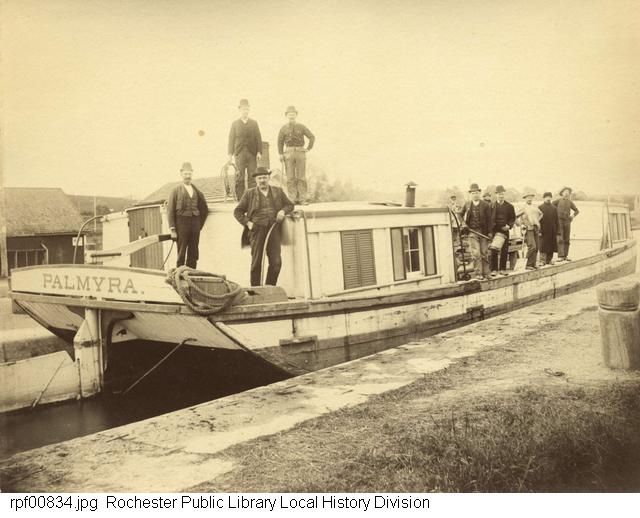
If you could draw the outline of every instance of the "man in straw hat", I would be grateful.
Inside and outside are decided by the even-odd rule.
[[[261,285],[263,251],[267,237],[266,251],[269,263],[266,279],[266,284],[275,286],[278,278],[282,263],[281,258],[281,239],[280,224],[284,219],[286,214],[290,214],[295,207],[281,188],[269,185],[270,170],[260,166],[253,174],[258,187],[248,189],[243,195],[234,211],[234,216],[244,228],[241,240],[242,246],[251,246],[251,267],[250,272],[251,286],[257,286]]]
[[[477,183],[472,183],[469,188],[471,200],[464,205],[461,215],[469,230],[468,241],[470,253],[473,257],[477,280],[488,278],[490,273],[488,253],[490,227],[491,221],[491,205],[481,199],[481,191]]]
[[[556,207],[552,202],[552,192],[545,192],[543,196],[543,203],[538,207],[542,214],[540,221],[540,249],[541,259],[545,266],[553,263],[553,255],[558,249],[558,241],[557,236],[559,232],[559,227],[558,212]]]
[[[255,181],[253,175],[257,166],[257,161],[261,158],[262,144],[262,140],[260,131],[257,122],[249,118],[250,105],[247,99],[240,99],[238,108],[240,113],[240,118],[232,123],[229,134],[228,149],[228,158],[230,163],[234,162],[237,169],[235,188],[236,199],[240,200],[245,190],[245,178],[249,188],[255,187]]]
[[[203,193],[192,184],[193,169],[189,162],[185,162],[182,166],[180,171],[182,179],[182,183],[175,187],[170,194],[167,203],[167,215],[172,239],[177,242],[177,267],[185,265],[195,270],[199,256],[199,242],[200,232],[208,215],[208,207]]]
[[[533,191],[526,191],[522,197],[526,201],[520,216],[520,222],[527,248],[527,255],[526,270],[533,270],[537,269],[536,265],[539,246],[540,220],[543,214],[539,208],[532,203],[535,195]]]
[[[569,187],[563,187],[560,191],[561,198],[557,199],[553,203],[556,207],[558,212],[559,228],[558,237],[559,235],[558,252],[558,261],[570,261],[568,256],[570,243],[571,221],[579,214],[579,210],[570,198],[573,190]],[[573,216],[570,212],[573,211]]]
[[[501,185],[497,185],[495,190],[496,200],[492,205],[491,210],[491,223],[490,227],[493,240],[490,246],[490,257],[491,277],[494,278],[499,274],[507,276],[506,266],[508,256],[509,238],[509,232],[516,220],[515,210],[512,204],[505,200],[505,188]]]
[[[306,153],[312,149],[315,141],[315,137],[305,125],[296,122],[298,112],[294,106],[289,106],[284,112],[289,122],[280,129],[278,137],[278,151],[280,156],[280,160],[284,162],[287,179],[287,192],[296,204],[307,204],[307,185],[305,173],[306,167]],[[305,136],[309,140],[305,148]]]

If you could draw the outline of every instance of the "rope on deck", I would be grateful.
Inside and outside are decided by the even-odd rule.
[[[244,296],[244,290],[237,284],[231,281],[227,280],[225,276],[197,270],[184,266],[169,270],[166,280],[177,292],[187,307],[193,312],[199,315],[208,316],[223,311],[232,305],[240,303]],[[208,293],[198,287],[191,278],[193,276],[218,278],[226,285],[228,292],[218,295]],[[198,300],[194,300],[193,294],[197,294]]]

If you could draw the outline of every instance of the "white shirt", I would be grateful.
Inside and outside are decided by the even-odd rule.
[[[193,198],[194,193],[193,186],[190,184],[183,184],[183,185],[187,192],[190,197]]]

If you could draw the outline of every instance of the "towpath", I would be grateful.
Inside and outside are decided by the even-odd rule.
[[[301,435],[299,430],[330,414],[335,434],[354,433],[352,419],[341,423],[339,410],[365,403],[375,406],[375,396],[406,387],[415,382],[462,369],[466,372],[462,383],[453,390],[450,383],[438,383],[424,400],[439,401],[485,391],[493,392],[534,384],[591,384],[609,380],[639,380],[640,374],[611,371],[603,367],[600,352],[595,292],[589,289],[396,348],[359,360],[136,423],[15,455],[0,464],[0,487],[5,491],[103,492],[176,491],[211,489],[235,491],[260,489],[250,482],[242,483],[248,470],[256,472],[251,453],[260,449],[260,441],[273,441],[277,463],[278,443],[283,441],[295,449],[296,440],[313,440],[313,434]],[[264,480],[263,490],[290,489],[277,466],[269,465],[273,481]],[[308,449],[309,443],[297,445]]]

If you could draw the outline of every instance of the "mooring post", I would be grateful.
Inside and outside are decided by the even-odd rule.
[[[599,318],[604,362],[607,367],[625,369],[640,369],[640,283],[637,278],[628,277],[601,284],[596,288],[599,307]]]
[[[80,397],[88,397],[96,394],[100,392],[102,388],[102,381],[103,377],[102,366],[101,343],[102,339],[100,329],[99,314],[99,310],[95,309],[85,308],[85,318],[74,338],[74,344],[75,358],[78,369],[80,390]]]

